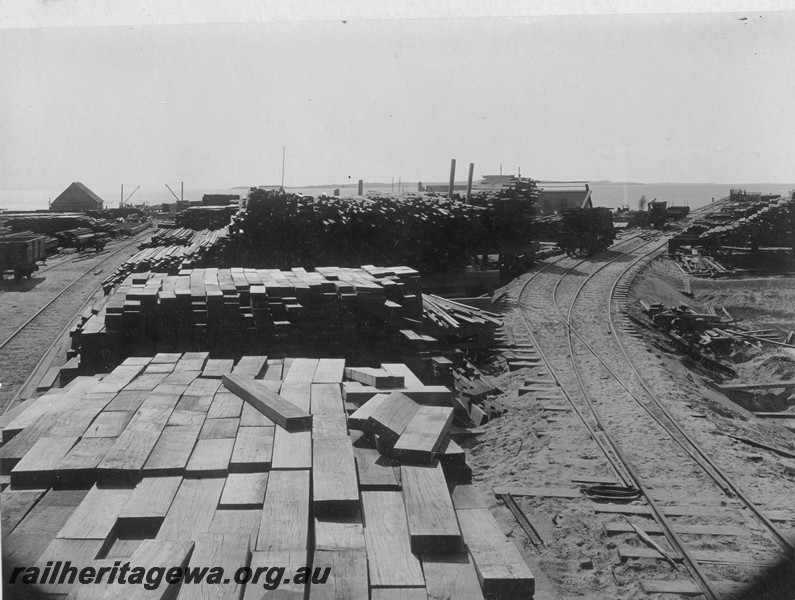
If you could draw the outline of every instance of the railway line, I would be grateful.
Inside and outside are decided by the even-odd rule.
[[[617,480],[642,491],[646,504],[641,514],[651,516],[654,521],[632,522],[662,535],[668,547],[668,556],[684,563],[691,578],[683,581],[681,573],[672,581],[667,570],[655,570],[665,580],[648,580],[644,588],[649,592],[680,589],[684,593],[700,593],[711,599],[728,597],[782,550],[791,556],[795,547],[743,490],[722,470],[676,420],[644,378],[637,362],[638,346],[629,349],[626,338],[632,335],[632,324],[622,314],[630,281],[664,243],[630,236],[596,259],[561,258],[538,268],[523,284],[517,298],[521,321],[544,366],[613,468]],[[634,533],[621,522],[605,523],[607,531],[625,535]],[[561,328],[565,329],[565,344],[561,344]],[[729,552],[715,552],[715,548],[729,548]],[[737,576],[744,581],[732,583]],[[624,517],[635,510],[627,509]]]
[[[82,311],[93,297],[99,286],[97,282],[92,281],[93,274],[108,265],[115,267],[127,257],[124,252],[134,246],[140,239],[140,235],[125,241],[97,262],[92,262],[90,267],[81,271],[77,276],[66,282],[62,289],[48,299],[30,316],[0,342],[0,365],[2,365],[2,388],[0,388],[0,410],[5,411],[17,397],[44,358],[67,330],[74,317]]]

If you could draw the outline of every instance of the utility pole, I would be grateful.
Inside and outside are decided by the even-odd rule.
[[[398,190],[398,194],[402,193],[401,192],[402,180],[402,176],[399,177]]]
[[[471,203],[471,195],[473,178],[474,168],[474,163],[470,163],[469,166],[468,179],[467,186],[466,203],[469,204]]]
[[[181,181],[181,192],[180,196],[182,201],[184,201],[184,181]]]
[[[281,186],[283,189],[284,185],[284,178],[285,162],[286,148],[287,147],[283,146],[283,154],[282,169]]]
[[[122,208],[124,204],[124,184],[121,184],[121,191],[119,208]]]
[[[454,188],[454,184],[456,164],[456,159],[452,158],[451,161],[450,173],[449,186],[449,192],[448,196],[451,201],[453,200]]]

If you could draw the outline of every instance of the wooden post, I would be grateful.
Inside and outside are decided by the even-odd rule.
[[[123,207],[124,203],[124,186],[125,185],[121,184],[121,190],[120,203],[119,208]]]
[[[471,203],[471,194],[473,177],[474,169],[474,163],[470,163],[469,166],[468,179],[467,186],[466,203],[469,204]]]
[[[451,161],[450,175],[449,186],[449,199],[451,200],[453,199],[454,187],[455,172],[456,164],[456,159],[452,158]]]
[[[361,178],[358,182],[358,195],[363,195],[363,181]]]

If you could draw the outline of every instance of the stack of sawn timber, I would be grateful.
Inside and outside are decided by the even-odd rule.
[[[152,238],[150,243],[139,246],[140,250],[122,264],[108,277],[103,281],[102,286],[107,295],[117,285],[124,281],[130,273],[140,273],[150,271],[175,274],[182,269],[190,269],[201,261],[214,257],[224,248],[227,240],[228,231],[226,227],[221,229],[196,231],[184,228],[174,230],[170,229],[160,229]]]
[[[351,436],[343,390],[346,374],[344,359],[269,359],[263,356],[246,356],[237,361],[209,359],[205,352],[130,358],[105,377],[79,377],[67,386],[21,405],[3,417],[3,443],[0,454],[3,547],[5,568],[71,561],[72,565],[97,569],[128,561],[131,567],[223,567],[227,576],[237,568],[284,567],[286,577],[309,564],[316,575],[330,567],[326,584],[285,583],[279,588],[298,597],[346,599],[427,598],[533,598],[533,577],[515,547],[502,535],[487,506],[470,485],[455,485],[451,495],[441,461],[413,463],[401,459],[399,469],[383,459],[365,436]],[[251,600],[267,593],[261,585],[226,583],[184,584],[180,590],[165,584],[147,592],[146,599],[202,597]],[[123,594],[139,598],[140,586],[81,585],[51,578],[42,591],[75,600],[116,598]],[[384,369],[351,369],[349,374],[374,384],[413,388],[420,398],[424,387],[404,365],[384,365]],[[18,591],[3,577],[10,598]],[[387,367],[392,378],[382,379]]]
[[[447,340],[458,348],[479,347],[484,347],[493,343],[495,330],[503,323],[499,314],[479,309],[444,298],[430,294],[422,294],[424,321],[431,326],[431,333],[437,338]]]
[[[286,272],[277,269],[217,268],[182,270],[176,275],[157,273],[138,273],[127,276],[109,299],[101,311],[73,332],[73,347],[80,348],[82,366],[89,369],[104,368],[108,355],[120,358],[135,353],[149,355],[162,351],[217,349],[243,353],[253,348],[273,350],[275,342],[291,343],[281,355],[324,344],[343,350],[359,338],[382,339],[394,334],[396,343],[399,329],[405,318],[414,323],[421,321],[422,309],[419,274],[408,267],[381,268],[368,265],[359,268],[318,267],[313,273],[298,267]]]

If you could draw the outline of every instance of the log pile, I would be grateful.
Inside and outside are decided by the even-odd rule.
[[[365,420],[366,434],[353,427],[354,415],[347,416],[344,394],[345,362],[337,359],[269,359],[263,356],[246,356],[229,369],[202,353],[170,354],[131,358],[104,377],[78,377],[72,384],[25,403],[4,419],[0,474],[10,486],[2,492],[4,566],[53,566],[57,560],[97,570],[118,560],[133,567],[222,566],[228,579],[199,585],[162,584],[150,598],[175,597],[189,591],[202,597],[254,599],[264,594],[262,583],[237,583],[230,576],[237,568],[285,567],[281,591],[299,597],[325,596],[336,589],[338,598],[533,598],[535,579],[515,547],[504,537],[484,501],[470,485],[459,483],[453,466],[465,460],[465,453],[447,438],[448,414],[439,407],[422,405],[393,390]],[[40,592],[78,598],[99,586],[51,578]],[[328,582],[314,584],[293,576],[308,564],[321,572],[328,567]],[[111,583],[100,588],[104,598],[134,592],[137,586]],[[354,375],[374,378],[372,382],[395,384],[399,381],[368,371]],[[282,428],[287,411],[303,420],[301,427]],[[389,456],[382,456],[376,444],[389,439]],[[404,368],[403,385],[412,384]]]
[[[182,269],[189,269],[207,260],[215,258],[226,246],[228,232],[226,228],[214,230],[195,231],[190,229],[181,228],[176,230],[160,229],[152,238],[150,242],[141,245],[139,252],[128,259],[103,281],[102,286],[107,295],[116,286],[120,284],[132,273],[152,272],[175,274]]]
[[[493,195],[482,199],[477,206],[429,196],[393,196],[372,193],[367,197],[339,198],[323,196],[316,198],[292,194],[285,195],[265,190],[251,190],[246,210],[236,215],[231,229],[243,262],[257,266],[284,268],[298,265],[308,268],[326,264],[353,266],[372,260],[384,264],[404,264],[428,273],[460,269],[478,254],[522,251],[530,244],[534,201],[532,193]]]

